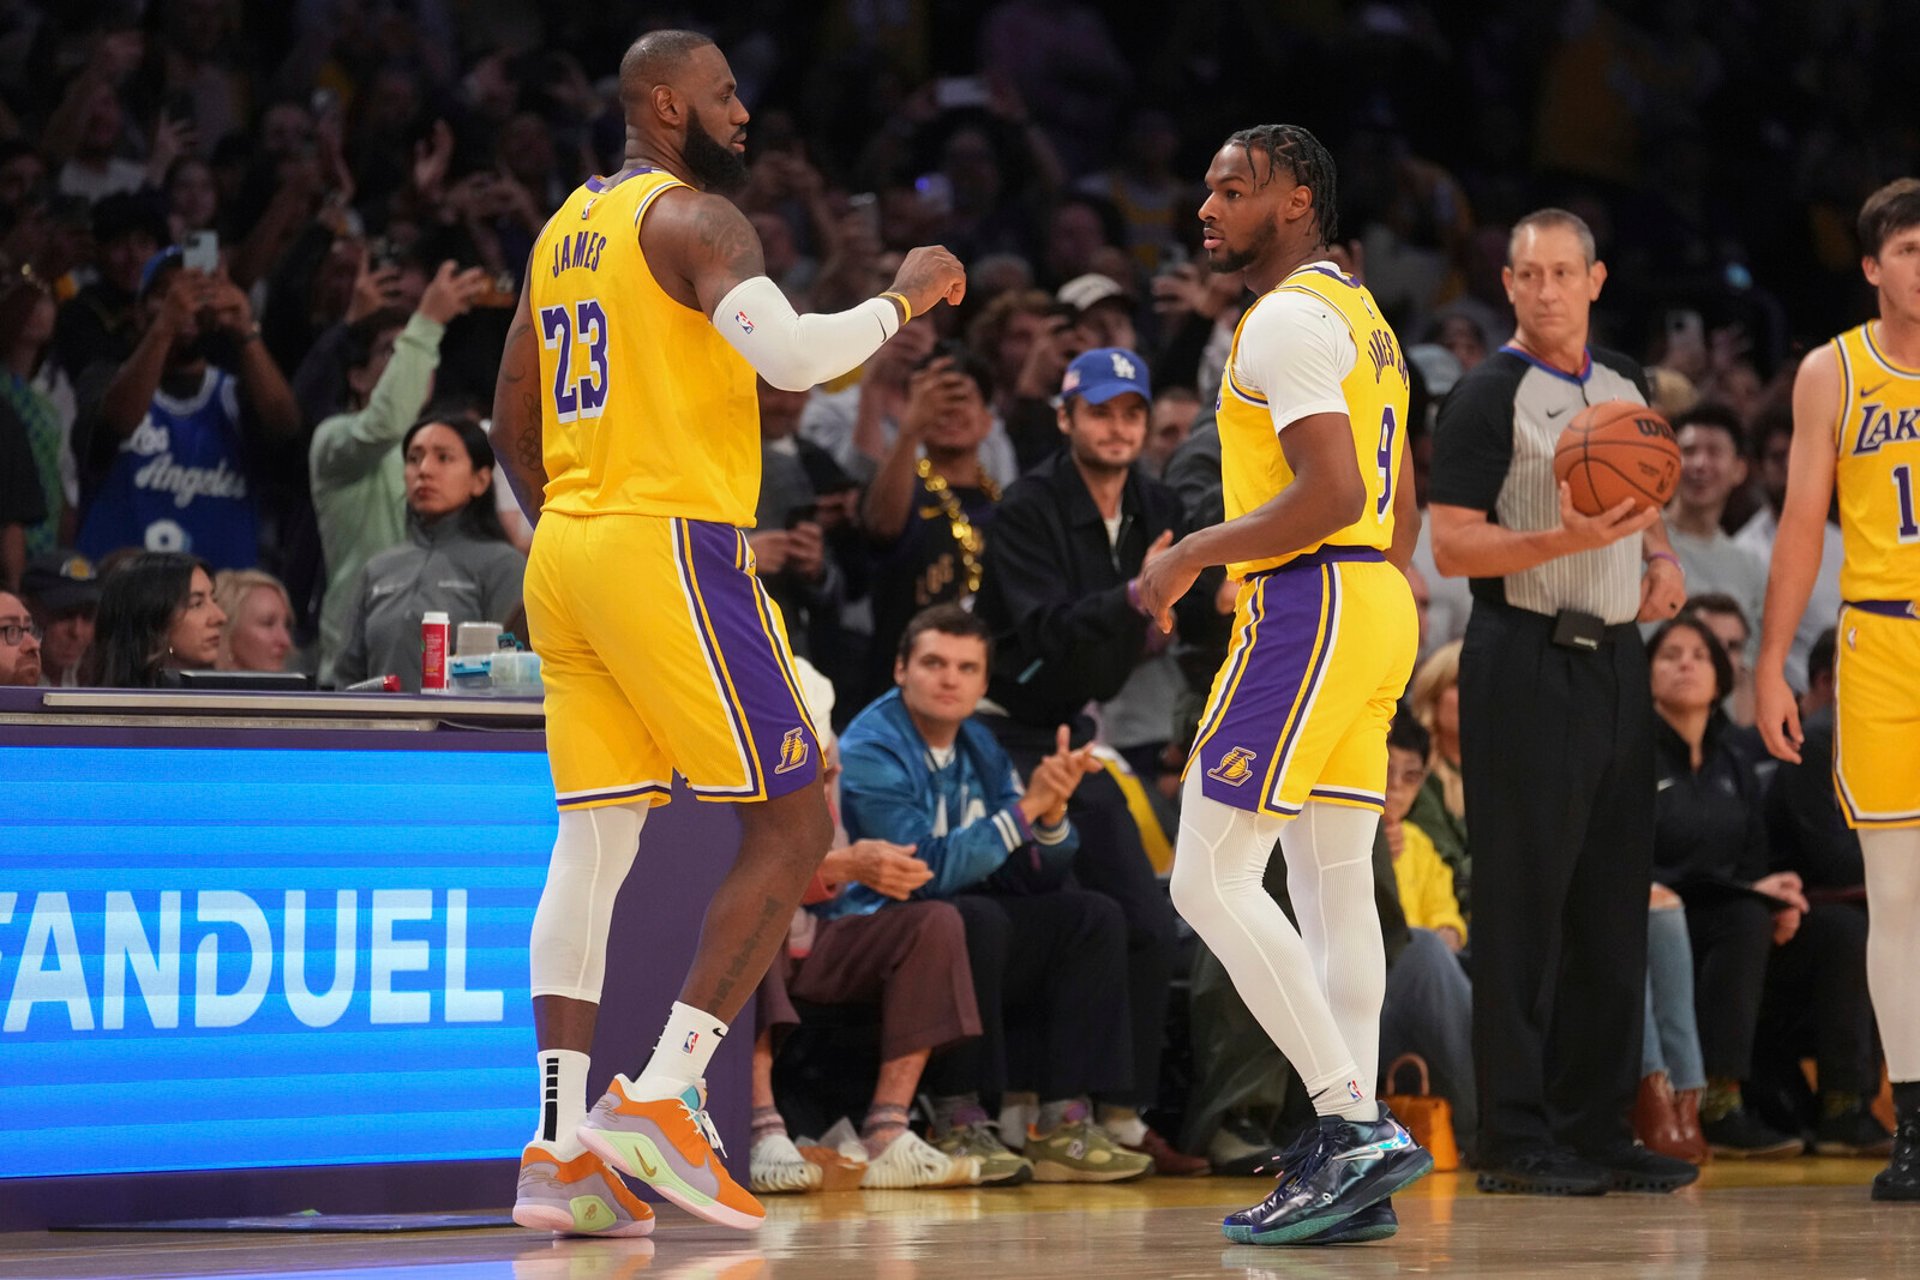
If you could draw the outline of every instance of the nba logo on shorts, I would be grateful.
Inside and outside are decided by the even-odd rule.
[[[780,763],[773,771],[778,774],[785,774],[803,766],[808,758],[808,749],[803,728],[796,727],[786,732],[781,746]]]
[[[696,1031],[689,1031],[683,1044],[683,1052],[691,1054],[694,1050],[700,1034]]]
[[[1253,776],[1251,767],[1258,754],[1242,747],[1235,747],[1228,751],[1217,766],[1207,773],[1208,777],[1231,786],[1240,787]]]

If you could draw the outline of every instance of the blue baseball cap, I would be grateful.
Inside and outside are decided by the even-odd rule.
[[[1152,401],[1147,363],[1137,352],[1115,347],[1094,349],[1084,353],[1071,362],[1063,378],[1060,395],[1062,402],[1077,396],[1093,404],[1100,404],[1126,393],[1136,393]]]
[[[177,263],[183,261],[183,250],[177,245],[170,245],[155,253],[146,263],[142,270],[138,291],[138,297],[144,300],[154,285],[156,279],[169,263]]]

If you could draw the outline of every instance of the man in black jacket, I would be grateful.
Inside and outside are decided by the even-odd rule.
[[[994,676],[982,711],[1023,774],[1054,749],[1059,726],[1068,725],[1075,745],[1094,736],[1086,706],[1116,696],[1138,663],[1167,642],[1140,607],[1136,583],[1143,566],[1189,529],[1177,495],[1133,469],[1145,442],[1151,396],[1145,359],[1126,349],[1102,347],[1075,358],[1063,378],[1058,421],[1069,447],[1036,466],[1007,490],[996,513],[975,610],[995,633]],[[1151,866],[1121,790],[1110,773],[1086,778],[1069,808],[1082,840],[1073,871],[1081,885],[1108,894],[1121,904],[1129,925],[1129,997],[1134,1066],[1132,1088],[1124,1098],[1109,1098],[1103,1121],[1125,1145],[1152,1153],[1162,1173],[1198,1171],[1205,1163],[1183,1156],[1141,1124],[1134,1113],[1155,1101],[1163,1026],[1175,961],[1173,912]]]

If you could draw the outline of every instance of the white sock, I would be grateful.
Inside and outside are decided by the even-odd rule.
[[[1316,959],[1263,885],[1263,875],[1284,821],[1240,810],[1204,796],[1198,770],[1190,772],[1183,793],[1179,837],[1171,883],[1172,902],[1230,974],[1236,989],[1264,1030],[1298,1071],[1320,1114],[1341,1114],[1353,1119],[1376,1119],[1371,1081],[1362,1082],[1353,1052],[1344,1039],[1316,972],[1328,967],[1326,955]],[[1375,946],[1379,947],[1377,919],[1369,890],[1364,912],[1373,919]],[[1296,911],[1319,910],[1319,902],[1304,906],[1295,898]],[[1325,907],[1331,913],[1342,905],[1336,900]]]
[[[1354,1057],[1359,1100],[1344,1086],[1321,1112],[1369,1122],[1379,1117],[1373,1098],[1378,1076],[1378,1046],[1386,982],[1384,949],[1374,894],[1372,851],[1379,816],[1370,810],[1310,801],[1296,819],[1284,825],[1280,838],[1288,867],[1288,886],[1300,932],[1341,1037]]]
[[[1103,1106],[1098,1109],[1100,1126],[1116,1140],[1127,1147],[1138,1147],[1144,1143],[1147,1133],[1147,1127],[1134,1107]]]
[[[715,1050],[728,1030],[727,1025],[708,1013],[676,1001],[662,1034],[646,1067],[634,1083],[629,1095],[639,1100],[655,1100],[677,1096],[702,1079]]]
[[[1002,1104],[998,1120],[999,1135],[1003,1144],[1015,1151],[1023,1150],[1031,1126],[1038,1122],[1039,1102],[1037,1094],[1031,1092],[1007,1091],[1002,1095]]]
[[[1920,1081],[1920,828],[1864,829],[1858,832],[1863,855],[1870,918],[1867,957],[1868,982],[1890,1077],[1894,1082]]]
[[[586,1117],[586,1084],[590,1061],[588,1054],[570,1050],[540,1050],[537,1055],[540,1091],[540,1117],[534,1140],[565,1161],[578,1155],[584,1150],[575,1133]]]

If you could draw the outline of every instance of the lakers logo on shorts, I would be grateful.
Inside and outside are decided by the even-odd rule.
[[[1235,747],[1228,751],[1217,766],[1208,772],[1207,776],[1226,785],[1239,787],[1253,777],[1252,766],[1258,754],[1242,747]]]
[[[780,774],[788,773],[805,765],[808,759],[808,747],[806,742],[804,729],[797,727],[786,732],[781,745],[780,762],[773,772]]]

